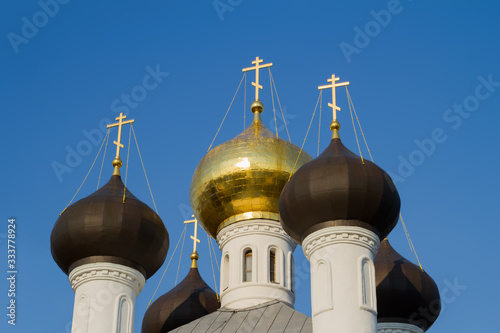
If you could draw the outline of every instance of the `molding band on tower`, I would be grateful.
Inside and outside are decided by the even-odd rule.
[[[389,322],[385,323],[378,323],[377,326],[377,333],[424,333],[424,331],[420,328],[414,325],[402,323],[392,323]]]
[[[111,281],[120,283],[130,287],[138,294],[139,294],[146,282],[143,274],[132,268],[118,264],[106,263],[93,263],[79,266],[71,271],[68,277],[72,288],[74,291],[83,284],[90,281]]]
[[[291,237],[284,231],[279,222],[267,220],[259,220],[255,219],[255,220],[244,221],[230,225],[222,229],[217,235],[217,242],[222,249],[227,242],[234,238],[249,235],[258,235],[260,234],[267,235],[271,234],[285,240],[289,243],[293,250],[295,250],[297,243],[291,239]]]
[[[368,249],[375,255],[380,245],[379,237],[373,232],[361,227],[343,226],[338,226],[334,227],[330,227],[318,230],[307,236],[302,243],[304,253],[309,261],[311,254],[325,247],[336,244],[352,244],[362,246]]]

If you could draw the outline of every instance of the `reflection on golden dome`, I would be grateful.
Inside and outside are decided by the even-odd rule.
[[[293,169],[294,172],[304,164],[310,161],[311,157],[304,151],[300,152],[300,148],[289,142],[279,138],[263,125],[260,116],[261,109],[252,107],[254,118],[252,124],[238,136],[216,147],[207,153],[196,168],[190,187],[190,198],[193,211],[204,228],[214,239],[218,231],[230,224],[243,220],[258,218],[264,218],[279,221],[278,204],[280,195]],[[294,168],[299,152],[300,156]]]

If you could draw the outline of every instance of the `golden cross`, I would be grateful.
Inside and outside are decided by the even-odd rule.
[[[328,103],[328,106],[332,108],[333,110],[333,121],[337,121],[336,115],[336,111],[340,111],[340,106],[339,108],[336,104],[336,93],[335,89],[336,87],[345,86],[349,85],[349,82],[335,83],[335,82],[340,80],[340,78],[334,76],[336,75],[332,74],[332,77],[327,80],[327,81],[332,83],[330,85],[326,85],[320,86],[317,88],[321,90],[323,89],[332,88],[332,103]]]
[[[198,222],[194,215],[191,216],[195,218],[193,219],[184,221],[185,224],[194,223],[194,236],[189,237],[194,241],[193,248],[193,253],[196,253],[197,245],[197,243],[200,243],[200,240],[198,239],[197,238]]]
[[[270,63],[262,65],[259,64],[263,62],[263,59],[259,59],[259,57],[255,57],[257,58],[251,63],[256,65],[254,66],[256,67],[250,67],[242,69],[243,72],[254,70],[256,71],[255,75],[256,79],[254,80],[257,82],[252,82],[252,85],[255,86],[255,100],[259,100],[259,89],[260,89],[264,88],[259,83],[259,69],[264,68],[270,67],[274,64]]]
[[[126,124],[132,123],[136,120],[133,119],[125,121],[121,121],[127,118],[126,117],[122,112],[120,115],[114,119],[118,120],[118,123],[112,124],[107,125],[107,128],[118,126],[118,135],[117,140],[113,142],[113,143],[117,145],[116,156],[116,158],[119,158],[120,147],[121,148],[125,147],[121,144],[121,140],[122,126]]]

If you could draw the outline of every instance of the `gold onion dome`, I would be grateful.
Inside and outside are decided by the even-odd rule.
[[[311,160],[310,155],[295,145],[285,140],[278,138],[263,124],[260,115],[263,110],[263,104],[257,99],[251,106],[254,117],[252,122],[241,134],[209,151],[199,163],[194,173],[190,188],[190,198],[193,211],[206,231],[215,238],[219,230],[233,223],[244,220],[263,218],[279,221],[278,203],[281,192],[292,172]]]

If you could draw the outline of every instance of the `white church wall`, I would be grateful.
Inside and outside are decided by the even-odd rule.
[[[107,263],[94,263],[78,266],[69,273],[69,280],[75,293],[75,301],[73,314],[72,333],[132,333],[134,325],[134,311],[136,298],[145,284],[145,279],[142,273],[129,267],[117,264]]]
[[[263,303],[272,300],[279,300],[293,307],[295,296],[292,290],[292,277],[290,263],[294,262],[290,259],[297,244],[283,230],[279,222],[265,219],[255,219],[246,221],[241,221],[227,226],[218,233],[217,240],[224,257],[229,254],[229,261],[224,261],[221,277],[221,283],[223,287],[221,293],[221,307],[236,308],[243,308]],[[245,281],[246,270],[245,268],[246,254],[248,250],[252,250],[252,281]],[[275,253],[275,282],[271,281],[270,271],[271,251]]]

